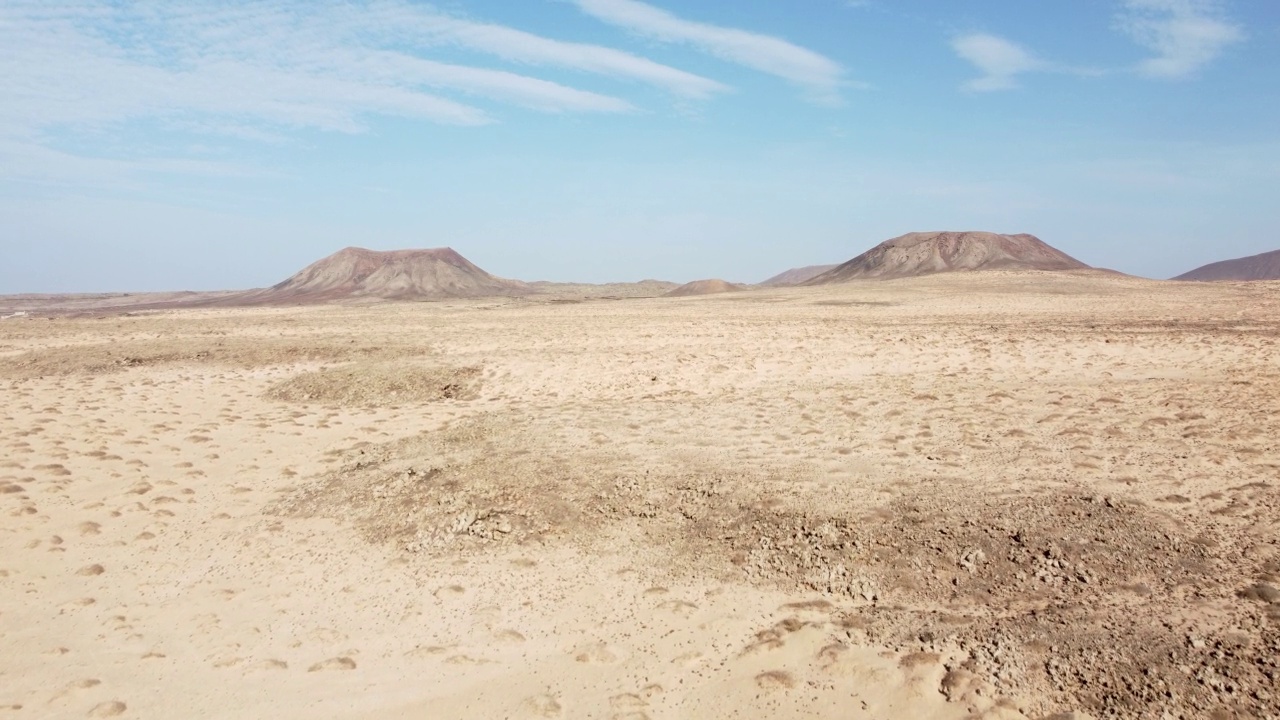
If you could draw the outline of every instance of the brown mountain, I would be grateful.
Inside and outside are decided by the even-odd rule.
[[[679,297],[714,294],[746,290],[745,286],[718,279],[709,279],[690,282],[680,286],[664,294],[665,297]]]
[[[1053,270],[1086,269],[1090,267],[1028,234],[1005,235],[986,232],[915,232],[888,240],[857,257],[803,283],[809,285],[836,283],[865,278],[889,279],[955,271],[999,269]]]
[[[838,266],[836,265],[814,265],[790,269],[763,281],[760,285],[768,287],[798,285]]]
[[[451,248],[380,251],[349,247],[308,266],[289,278],[269,289],[247,293],[241,302],[258,304],[322,302],[349,299],[434,299],[528,294],[532,291],[525,283],[493,276],[473,264]]]
[[[1239,281],[1280,280],[1280,249],[1251,256],[1211,263],[1174,278],[1174,280],[1213,281]]]

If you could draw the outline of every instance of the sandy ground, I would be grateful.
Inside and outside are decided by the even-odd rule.
[[[1280,717],[1280,284],[1226,285],[1160,283],[1096,274],[982,273],[823,288],[759,290],[714,297],[541,302],[520,299],[347,307],[200,310],[0,320],[0,718],[802,718]]]

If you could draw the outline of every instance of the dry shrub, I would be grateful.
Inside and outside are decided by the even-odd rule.
[[[353,339],[314,337],[287,337],[265,338],[241,337],[193,337],[58,347],[31,351],[8,359],[0,365],[0,375],[15,379],[82,374],[96,375],[140,367],[204,364],[238,368],[250,368],[311,362],[341,362],[357,360],[385,360],[429,353],[431,348],[415,345],[362,344]]]
[[[480,379],[480,368],[472,366],[460,367],[423,364],[414,362],[365,362],[307,372],[272,386],[265,395],[270,399],[291,402],[308,402],[352,406],[381,406],[405,403],[421,403],[452,399],[472,399],[476,397]]]

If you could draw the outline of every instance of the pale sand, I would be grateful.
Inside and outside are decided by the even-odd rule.
[[[1279,717],[1280,598],[1272,595],[1280,575],[1280,286],[1157,283],[1097,274],[984,273],[820,288],[763,290],[700,298],[545,303],[536,299],[289,309],[189,310],[96,319],[10,318],[0,327],[0,718],[612,718],[1039,718],[1072,711],[1124,717]],[[363,373],[332,370],[271,387],[346,361],[368,371],[366,387],[336,387]],[[412,368],[413,387],[396,385],[396,362]]]

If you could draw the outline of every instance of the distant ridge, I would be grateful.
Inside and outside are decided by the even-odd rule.
[[[526,283],[494,277],[449,248],[378,251],[355,247],[348,247],[307,266],[291,277],[266,290],[252,291],[239,298],[237,304],[311,303],[351,299],[381,299],[400,300],[522,295],[533,291]]]
[[[798,285],[838,266],[834,264],[827,265],[815,265],[789,269],[764,281],[759,285],[769,287]]]
[[[746,286],[732,283],[719,279],[707,279],[687,283],[665,293],[665,297],[680,297],[715,294],[745,290]]]
[[[888,240],[849,261],[802,283],[806,285],[819,285],[868,278],[886,279],[908,277],[947,272],[995,269],[1053,270],[1089,269],[1087,265],[1048,245],[1035,236],[1027,234],[1006,235],[987,232],[914,232]]]
[[[1255,255],[1211,263],[1173,278],[1175,280],[1204,281],[1249,281],[1280,280],[1280,249]]]

